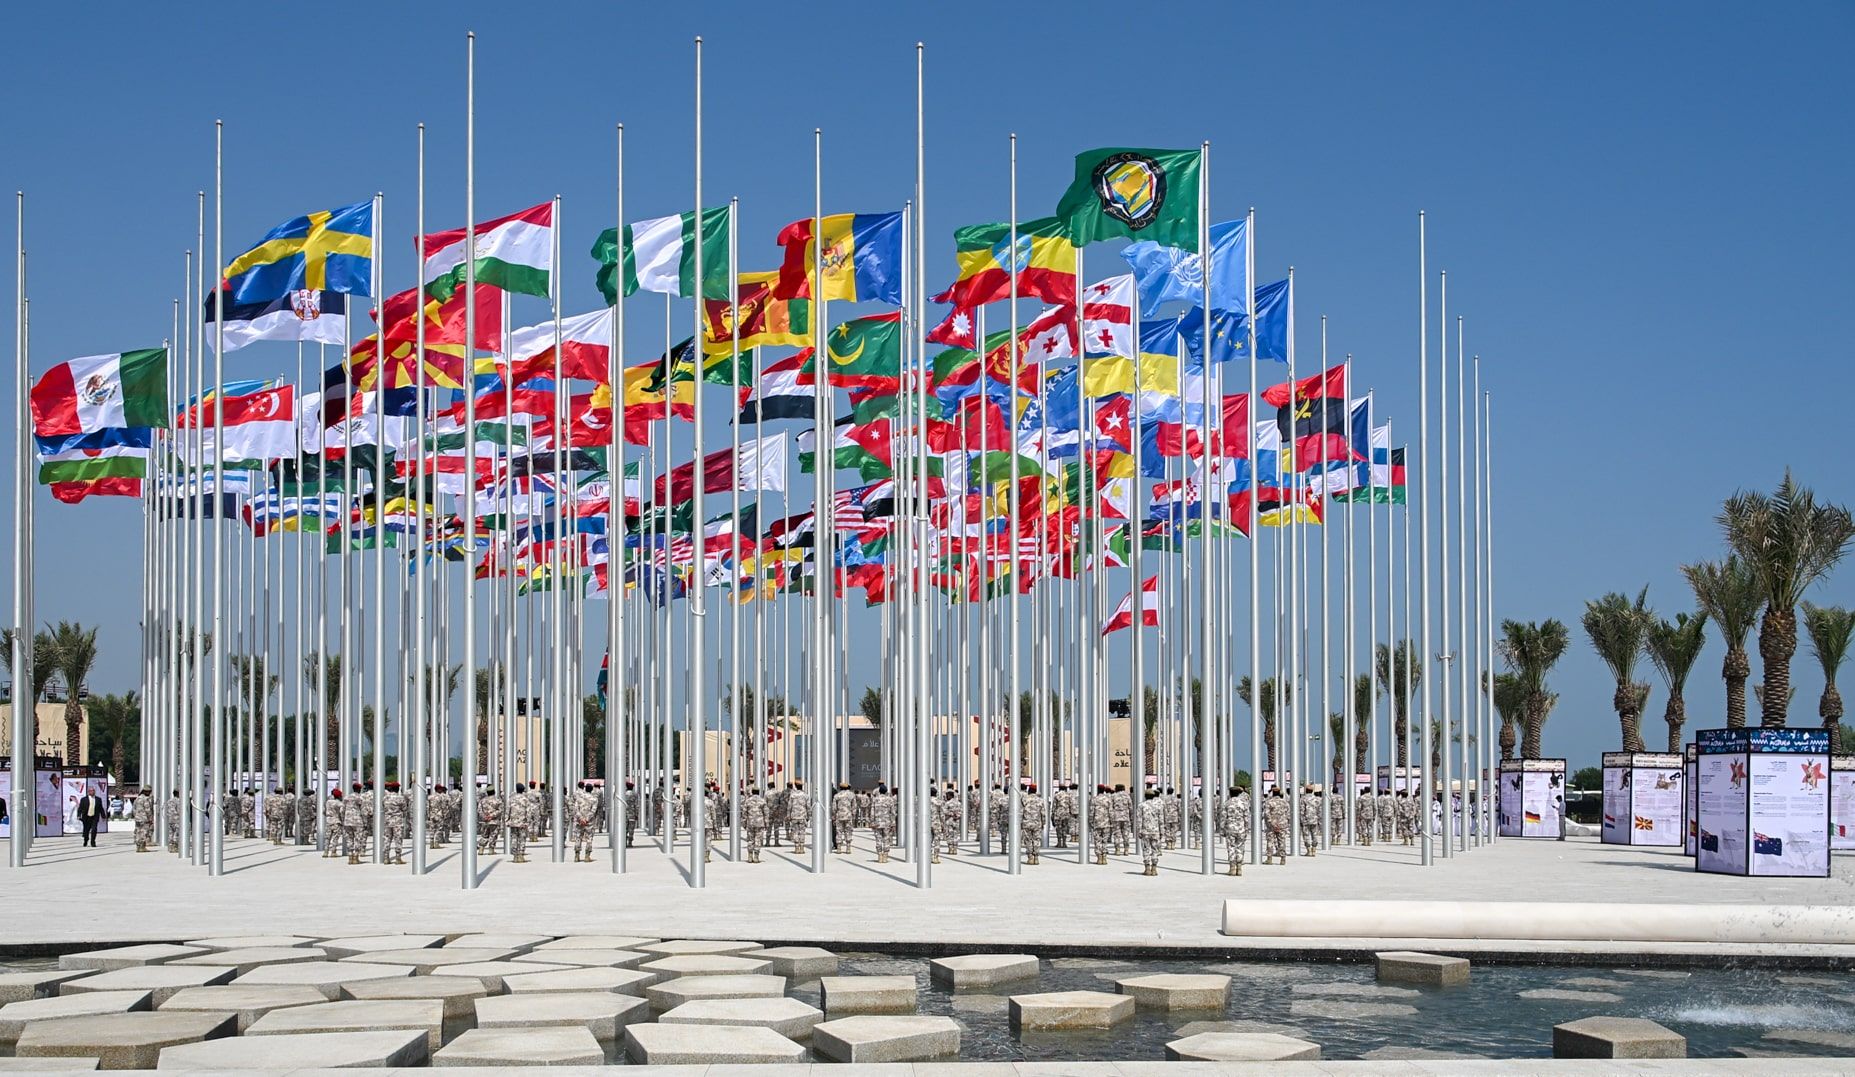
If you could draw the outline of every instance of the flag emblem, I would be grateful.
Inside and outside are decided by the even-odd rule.
[[[321,291],[313,289],[299,289],[290,293],[290,302],[292,311],[298,320],[304,322],[314,321],[321,317]]]
[[[1802,787],[1810,791],[1818,789],[1825,776],[1822,765],[1814,761],[1809,761],[1801,764],[1802,770]]]
[[[79,388],[78,395],[82,403],[91,407],[101,406],[114,397],[119,389],[119,383],[99,371],[87,377]]]
[[[1143,229],[1157,218],[1166,196],[1166,176],[1155,158],[1136,152],[1124,152],[1109,156],[1097,164],[1092,175],[1092,184],[1103,212],[1134,230]]]

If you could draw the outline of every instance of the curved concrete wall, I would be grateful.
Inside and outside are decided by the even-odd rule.
[[[1221,933],[1232,936],[1284,938],[1387,938],[1828,944],[1855,944],[1855,907],[1812,905],[1710,905],[1528,902],[1226,900]]]

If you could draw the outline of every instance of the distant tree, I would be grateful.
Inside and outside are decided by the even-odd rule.
[[[1763,593],[1757,577],[1745,563],[1734,555],[1720,562],[1704,562],[1682,566],[1698,606],[1718,627],[1727,648],[1721,670],[1726,692],[1726,724],[1730,729],[1745,726],[1747,711],[1747,685],[1751,672],[1745,642],[1763,603]]]
[[[1830,734],[1832,754],[1841,754],[1840,720],[1844,712],[1842,699],[1836,682],[1839,671],[1849,652],[1851,636],[1855,634],[1855,612],[1840,607],[1818,607],[1806,602],[1803,606],[1806,626],[1814,653],[1824,675],[1824,685],[1819,704],[1819,715]]]
[[[1702,612],[1692,616],[1678,613],[1674,623],[1657,618],[1650,625],[1647,640],[1647,651],[1652,663],[1661,675],[1668,693],[1664,718],[1668,728],[1668,752],[1682,751],[1685,716],[1685,683],[1705,643],[1706,614]]]
[[[1646,605],[1646,585],[1633,602],[1624,594],[1612,592],[1587,603],[1582,623],[1593,647],[1614,676],[1613,706],[1618,714],[1623,752],[1641,752],[1645,747],[1640,734],[1640,719],[1649,691],[1649,685],[1634,680],[1635,668],[1643,653],[1646,638],[1654,616]]]

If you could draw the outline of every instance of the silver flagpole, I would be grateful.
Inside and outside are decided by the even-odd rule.
[[[1419,542],[1420,639],[1415,666],[1427,671],[1432,655],[1430,600],[1430,470],[1427,457],[1429,437],[1427,326],[1427,280],[1424,211],[1419,212],[1420,320],[1419,404],[1420,408],[1419,458],[1422,483],[1420,498],[1422,513],[1419,523]],[[1427,866],[1433,863],[1434,854],[1429,815],[1435,787],[1430,767],[1432,722],[1430,702],[1431,677],[1418,673],[1416,708],[1419,720],[1420,754],[1416,764],[1422,776],[1418,789],[1418,827],[1420,835],[1420,863]]]
[[[740,863],[740,801],[748,790],[744,785],[741,711],[745,702],[742,687],[742,612],[740,602],[739,553],[742,536],[741,517],[740,426],[737,413],[730,425],[735,476],[732,493],[732,519],[728,560],[733,583],[731,607],[729,611],[731,671],[729,685],[729,773],[727,802],[729,809],[729,861]],[[739,400],[740,327],[739,323],[738,198],[730,198],[728,210],[728,269],[731,334],[730,347],[730,404]],[[699,278],[695,284],[699,334],[705,305],[704,281]],[[756,473],[761,466],[761,457],[756,450]],[[757,472],[754,485],[759,486]],[[698,346],[707,338],[700,337]]]
[[[386,476],[383,466],[386,449],[385,399],[388,382],[385,353],[385,325],[376,335],[374,485],[374,624],[372,636],[373,688],[373,760],[371,861],[377,864],[383,862],[385,770],[385,650],[386,619],[384,583],[385,571],[385,494]],[[373,236],[373,291],[384,308],[385,289],[381,286],[383,245],[380,241],[383,195],[377,192],[374,201]]]
[[[1456,383],[1457,387],[1456,432],[1457,526],[1456,561],[1457,625],[1460,642],[1456,649],[1458,656],[1455,669],[1459,712],[1462,801],[1460,846],[1465,850],[1469,847],[1469,833],[1472,816],[1471,797],[1474,776],[1471,742],[1479,742],[1480,728],[1472,719],[1473,712],[1469,700],[1469,680],[1473,657],[1471,645],[1475,632],[1468,619],[1468,593],[1470,581],[1467,571],[1467,548],[1470,538],[1467,526],[1466,460],[1463,339],[1465,322],[1459,315],[1458,324]]]
[[[1250,800],[1250,863],[1259,863],[1262,855],[1262,772],[1265,759],[1262,728],[1262,664],[1261,660],[1259,515],[1260,477],[1256,470],[1257,448],[1256,430],[1258,403],[1257,335],[1255,325],[1255,272],[1256,222],[1255,211],[1252,206],[1246,215],[1245,244],[1245,293],[1247,334],[1246,347],[1249,364],[1249,387],[1245,415],[1247,455],[1251,463],[1250,494],[1248,505],[1249,617],[1249,663],[1252,689],[1251,724],[1251,757],[1254,774]]]
[[[1321,448],[1317,458],[1320,468],[1318,489],[1313,490],[1321,516],[1320,545],[1321,640],[1320,691],[1321,706],[1315,717],[1314,726],[1322,746],[1319,756],[1323,783],[1332,783],[1337,746],[1333,744],[1330,716],[1332,712],[1332,672],[1330,622],[1332,610],[1329,529],[1326,519],[1326,477],[1329,473],[1330,458],[1327,441],[1331,433],[1330,412],[1325,395],[1325,377],[1329,362],[1327,346],[1327,315],[1321,316],[1321,354],[1320,375],[1322,386]],[[1323,849],[1330,847],[1336,837],[1331,831],[1331,802],[1341,791],[1330,787],[1322,799],[1320,825],[1320,844]]]
[[[1482,393],[1480,408],[1484,414],[1482,451],[1482,470],[1481,479],[1483,491],[1481,499],[1485,556],[1483,569],[1485,580],[1483,599],[1486,616],[1484,631],[1490,683],[1488,691],[1492,694],[1493,660],[1495,654],[1494,577],[1494,551],[1492,493],[1492,411],[1491,393]],[[1495,810],[1492,805],[1487,808],[1488,819],[1492,822],[1495,818]],[[1492,832],[1492,840],[1499,841],[1498,826]],[[1489,715],[1491,723],[1494,718],[1491,697]]]
[[[203,502],[204,479],[200,476],[204,463],[203,409],[200,400],[205,374],[203,326],[194,335],[191,394],[194,407],[192,422],[192,471],[188,484],[192,503],[192,566],[194,582],[190,625],[193,635],[193,691],[188,748],[190,770],[182,810],[189,839],[187,849],[195,866],[208,865],[205,805],[195,803],[205,793],[206,762],[202,747],[207,735],[205,649],[212,642],[203,628],[206,615],[205,588],[205,516]],[[206,273],[205,236],[205,191],[198,191],[196,209],[196,248],[201,253],[195,271],[194,299],[203,310]]]
[[[1476,656],[1475,672],[1476,722],[1480,737],[1478,759],[1476,814],[1478,833],[1482,844],[1493,844],[1497,837],[1490,799],[1499,792],[1494,778],[1498,761],[1494,754],[1498,747],[1492,724],[1491,696],[1493,654],[1488,642],[1490,627],[1484,618],[1486,590],[1483,577],[1486,566],[1483,483],[1485,476],[1479,354],[1473,357],[1474,389],[1470,397],[1474,412],[1474,431],[1472,442],[1474,458],[1475,610],[1474,624]]]
[[[912,451],[919,450],[920,473],[914,477],[915,489],[910,492],[916,515],[912,523],[916,536],[910,583],[919,617],[929,616],[930,597],[927,591],[927,570],[930,560],[928,515],[926,422],[929,366],[926,352],[925,213],[924,42],[916,42],[916,155],[913,276],[915,287],[917,410]],[[933,805],[939,743],[934,735],[935,709],[927,698],[924,683],[922,695],[914,700],[917,771],[908,778],[914,792],[915,834],[911,855],[915,858],[917,887],[927,888],[932,886],[931,862],[935,859],[932,843],[930,813],[937,810]],[[915,642],[917,674],[925,679],[929,666],[929,641],[926,623]]]
[[[32,608],[29,579],[33,571],[32,533],[28,525],[32,482],[28,468],[32,445],[30,438],[29,381],[25,320],[24,192],[16,192],[15,473],[14,480],[13,633],[11,665],[14,676],[12,695],[12,770],[15,807],[20,802],[18,790],[36,789],[33,722],[36,701],[32,693],[32,646],[35,615]],[[10,864],[16,868],[24,868],[34,827],[19,822],[33,817],[14,811],[10,835]]]
[[[619,874],[626,870],[629,798],[623,783],[629,771],[627,758],[629,709],[626,700],[626,664],[624,627],[626,520],[623,508],[625,460],[623,434],[625,410],[622,351],[624,341],[622,259],[623,215],[623,123],[616,125],[616,237],[621,242],[620,264],[615,273],[613,323],[608,355],[607,373],[612,399],[607,469],[610,488],[607,515],[608,556],[607,567],[607,672],[605,792],[612,873]]]
[[[1456,728],[1455,701],[1452,695],[1452,680],[1461,655],[1452,645],[1450,558],[1450,526],[1448,504],[1450,477],[1448,393],[1449,377],[1447,318],[1447,280],[1445,271],[1439,275],[1439,434],[1437,443],[1440,475],[1437,510],[1440,544],[1437,566],[1439,597],[1440,635],[1437,644],[1443,650],[1429,653],[1432,659],[1442,664],[1437,686],[1441,715],[1441,744],[1433,747],[1441,754],[1440,808],[1443,858],[1453,858],[1455,851],[1453,808],[1454,786],[1454,751],[1452,747],[1452,734]],[[1430,510],[1426,502],[1426,518]]]
[[[465,317],[465,431],[464,492],[460,500],[463,514],[465,559],[461,576],[464,593],[463,638],[463,686],[462,739],[464,799],[462,815],[463,839],[460,860],[463,889],[475,889],[479,884],[477,865],[477,789],[476,696],[474,685],[476,666],[476,607],[473,573],[477,534],[474,495],[476,480],[476,420],[474,364],[476,318],[475,287],[474,156],[474,31],[467,34],[466,83],[466,134]]]
[[[690,885],[696,889],[706,886],[705,851],[709,836],[706,815],[706,671],[704,667],[706,635],[706,543],[703,501],[705,481],[703,462],[703,385],[701,284],[704,278],[702,189],[702,37],[695,37],[694,75],[695,118],[694,123],[694,271],[697,297],[694,306],[695,367],[691,414],[694,480],[691,497],[693,577],[689,592],[690,632],[688,666],[690,685],[688,702],[694,774],[691,783],[691,854]]]
[[[1009,630],[1006,643],[1009,668],[1007,708],[1009,736],[1006,798],[1008,807],[1007,874],[1015,875],[1021,872],[1020,794],[1022,776],[1019,629],[1019,575],[1021,568],[1018,533],[1020,525],[1019,457],[1014,436],[1015,421],[1008,416],[1007,432],[1009,468],[1007,562],[1011,570],[1008,577]],[[1019,293],[1017,246],[1016,163],[1017,135],[1010,134],[1010,199],[1009,248],[1013,253],[1009,277],[1010,329],[1007,341],[1008,402],[1015,400],[1021,359],[1016,303]],[[984,360],[981,356],[981,388],[983,397]],[[1139,612],[1136,604],[1136,638],[1139,628]],[[1008,411],[1016,410],[1008,403]]]
[[[1219,448],[1221,429],[1221,371],[1212,363],[1210,327],[1213,263],[1210,239],[1209,174],[1209,141],[1201,143],[1201,174],[1199,198],[1199,253],[1205,292],[1203,307],[1206,324],[1202,358],[1201,419],[1204,478],[1198,492],[1201,516],[1201,565],[1199,683],[1198,702],[1194,708],[1189,676],[1181,673],[1184,701],[1199,729],[1200,825],[1200,872],[1208,876],[1215,871],[1214,815],[1221,723],[1213,720],[1216,692],[1212,681],[1214,636],[1213,577],[1213,536],[1217,518],[1212,509],[1212,496],[1222,497]],[[1191,796],[1189,785],[1181,790],[1181,796]],[[1189,633],[1182,634],[1189,644]]]
[[[552,632],[552,703],[549,709],[549,745],[548,768],[550,851],[554,863],[564,861],[566,850],[563,785],[578,770],[567,765],[568,729],[574,722],[571,706],[577,702],[577,687],[569,692],[568,647],[578,643],[564,628],[570,611],[562,560],[568,542],[566,513],[571,477],[569,413],[570,394],[563,371],[560,267],[561,199],[558,194],[553,198],[550,286],[554,331],[554,429],[552,447],[554,479],[553,541],[540,547],[548,551]],[[533,445],[527,448],[532,465]],[[576,527],[571,541],[579,541]]]
[[[1358,484],[1349,481],[1343,565],[1342,610],[1342,654],[1341,699],[1343,711],[1342,743],[1336,747],[1335,753],[1342,762],[1341,788],[1334,792],[1343,797],[1343,831],[1338,840],[1358,842],[1355,825],[1356,775],[1359,764],[1355,751],[1357,716],[1355,709],[1354,681],[1356,632],[1354,578],[1353,568],[1356,555],[1354,518],[1357,502]],[[1352,406],[1351,359],[1350,352],[1346,360],[1343,381],[1347,413],[1346,436],[1349,450],[1344,466],[1357,475],[1351,461]],[[1370,481],[1370,410],[1367,406],[1367,468],[1368,492]],[[1371,508],[1368,493],[1367,512]]]
[[[426,625],[428,577],[441,571],[442,555],[434,561],[426,556],[437,545],[428,541],[427,523],[431,521],[427,503],[433,476],[427,471],[425,457],[428,434],[425,384],[425,320],[422,314],[415,318],[415,359],[413,381],[415,396],[415,420],[414,485],[411,505],[414,512],[414,539],[410,556],[416,575],[413,601],[414,641],[411,705],[402,705],[402,725],[412,718],[417,724],[412,739],[412,874],[422,877],[427,867],[429,793],[426,778],[428,766],[433,769],[432,785],[436,784],[444,762],[442,754],[431,757],[428,723],[436,724],[435,711],[427,695],[428,655]],[[417,167],[416,248],[423,255],[425,244],[425,124],[419,122],[417,130]],[[421,289],[414,310],[422,309],[425,297]],[[422,284],[423,266],[415,276],[415,287]],[[443,683],[446,671],[441,668],[437,673],[438,683]]]
[[[212,727],[211,740],[212,778],[211,821],[212,825],[210,875],[223,874],[224,837],[222,792],[227,782],[225,767],[224,672],[225,645],[222,630],[228,575],[224,558],[224,525],[217,517],[224,495],[223,450],[223,348],[224,286],[215,287],[215,343],[213,420],[214,440],[214,485],[213,570],[214,574],[212,626],[214,639],[211,706]],[[215,267],[223,267],[223,121],[215,121]]]
[[[834,695],[830,664],[830,601],[825,584],[831,561],[833,527],[830,482],[834,461],[834,430],[827,377],[826,302],[822,285],[822,129],[814,128],[814,211],[811,239],[813,253],[811,275],[814,386],[813,643],[812,693],[811,764],[807,777],[813,781],[812,872],[823,873],[827,862],[825,839],[830,836],[830,741]]]

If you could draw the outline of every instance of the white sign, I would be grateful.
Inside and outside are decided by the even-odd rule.
[[[1739,754],[1701,755],[1698,760],[1697,832],[1697,866],[1698,870],[1742,875],[1747,873],[1746,836],[1747,813],[1746,756]]]
[[[1827,821],[1829,808],[1829,759],[1828,755],[1788,754],[1755,754],[1751,756],[1749,802],[1751,837],[1750,875],[1828,875],[1829,867]]]
[[[1831,812],[1832,816],[1831,839],[1831,849],[1836,850],[1855,849],[1855,769],[1839,767],[1831,773]]]

